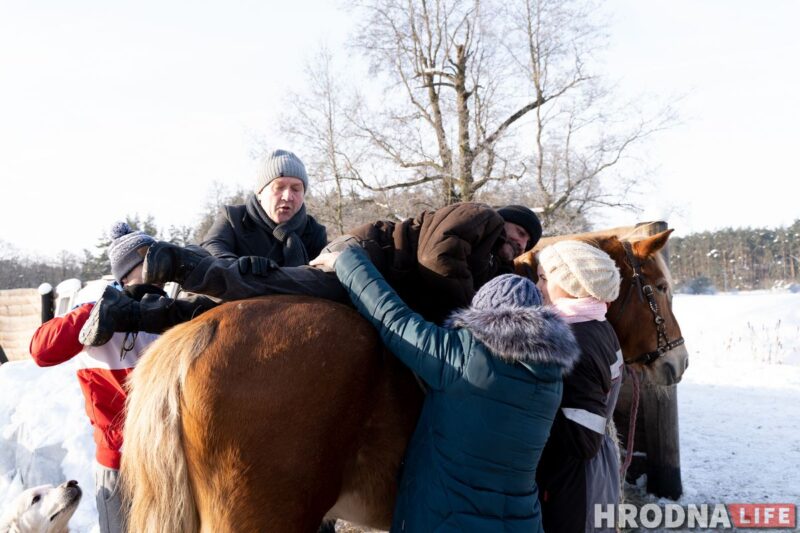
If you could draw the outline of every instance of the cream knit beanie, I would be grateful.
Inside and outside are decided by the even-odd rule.
[[[547,279],[556,283],[569,294],[578,298],[587,297],[593,297],[604,302],[615,301],[619,294],[620,278],[619,270],[611,257],[604,251],[584,242],[572,240],[566,240],[557,242],[541,250],[538,255],[538,260],[546,275]]]

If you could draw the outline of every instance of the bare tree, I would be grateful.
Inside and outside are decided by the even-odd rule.
[[[162,234],[163,239],[181,246],[185,246],[194,243],[193,238],[195,233],[195,229],[193,226],[185,224],[178,225],[171,225]]]
[[[222,182],[214,181],[209,189],[204,207],[199,216],[199,220],[189,233],[188,228],[184,227],[169,230],[168,239],[178,244],[184,244],[188,243],[199,244],[203,240],[206,233],[210,229],[223,206],[241,204],[245,202],[248,194],[243,188],[232,189]]]
[[[353,62],[347,71],[335,68],[334,54],[324,48],[307,67],[308,85],[291,95],[281,126],[305,146],[311,172],[322,186],[315,188],[310,203],[329,215],[325,221],[338,233],[353,225],[348,217],[361,202],[386,203],[386,212],[405,211],[410,204],[438,206],[459,201],[479,200],[497,203],[524,203],[539,210],[545,224],[573,230],[586,229],[591,211],[602,206],[633,207],[632,149],[667,122],[667,112],[647,120],[629,106],[620,104],[592,71],[597,51],[604,47],[603,26],[590,0],[352,0],[360,21],[353,44],[371,66],[369,80],[359,77],[359,87],[354,87]],[[406,209],[391,204],[402,199]]]
[[[335,65],[333,55],[326,46],[321,45],[314,56],[307,62],[305,69],[307,83],[300,89],[289,93],[287,110],[281,117],[281,131],[305,148],[303,158],[309,172],[313,177],[311,184],[313,192],[308,202],[315,207],[315,214],[337,234],[342,234],[351,221],[348,215],[350,204],[361,200],[353,191],[353,167],[360,164],[364,146],[358,142],[351,122],[347,118],[353,97],[348,87],[340,81],[342,77]]]
[[[373,109],[354,116],[354,122],[382,156],[409,174],[408,179],[383,186],[366,185],[377,191],[438,181],[444,203],[473,199],[479,190],[493,181],[521,178],[528,170],[519,154],[536,148],[518,138],[519,126],[529,120],[532,113],[557,100],[581,89],[590,79],[583,62],[597,35],[588,15],[570,2],[502,2],[490,0],[371,0],[357,4],[366,13],[355,43],[369,57],[372,72],[386,80],[382,111]]]
[[[599,24],[590,22],[598,18],[591,3],[556,0],[527,0],[506,6],[511,24],[506,33],[516,45],[508,48],[513,51],[526,49],[526,55],[512,53],[519,68],[525,69],[538,95],[558,93],[558,98],[551,97],[547,105],[537,107],[534,111],[533,135],[535,146],[531,160],[531,182],[535,205],[539,207],[545,225],[560,223],[569,226],[582,219],[593,209],[602,206],[634,208],[630,195],[642,177],[609,180],[604,178],[622,178],[631,149],[672,121],[672,112],[667,106],[647,119],[631,102],[619,103],[600,77],[590,74],[585,64],[592,59],[593,49],[601,48],[604,40]],[[603,186],[605,181],[613,181],[613,187]],[[577,89],[565,91],[561,88]]]

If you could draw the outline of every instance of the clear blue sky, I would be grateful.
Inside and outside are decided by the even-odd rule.
[[[153,214],[160,225],[193,224],[214,180],[249,187],[254,165],[250,152],[261,139],[271,145],[284,144],[273,126],[287,88],[303,84],[303,62],[320,41],[341,44],[351,23],[350,16],[330,1],[278,2],[110,2],[75,0],[70,2],[40,1],[0,3],[0,182],[2,186],[0,238],[27,251],[53,255],[62,249],[75,251],[92,246],[102,231],[127,214]],[[602,5],[612,21],[605,73],[616,82],[620,95],[651,94],[663,100],[674,96],[681,123],[652,141],[644,157],[655,172],[641,218],[666,218],[682,233],[725,226],[785,224],[800,216],[798,174],[795,163],[800,130],[800,108],[795,97],[800,83],[800,40],[795,26],[800,18],[800,1],[774,0],[765,3],[723,0],[611,0]],[[613,225],[631,222],[635,215],[610,212],[601,224]]]

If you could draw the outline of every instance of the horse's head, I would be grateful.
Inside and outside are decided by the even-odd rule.
[[[598,243],[615,261],[619,267],[622,279],[619,298],[610,305],[607,317],[618,335],[626,363],[641,367],[651,382],[657,385],[671,385],[679,382],[688,364],[688,353],[683,343],[680,327],[672,311],[672,279],[661,252],[673,230],[668,230],[652,236],[633,241],[625,241],[612,237]]]
[[[630,241],[622,240],[616,235],[593,235],[583,239],[579,236],[569,237],[583,240],[604,250],[613,258],[620,270],[621,285],[618,299],[611,304],[606,316],[618,336],[626,364],[643,369],[651,383],[658,385],[671,385],[679,382],[688,364],[688,353],[683,343],[680,327],[672,311],[672,280],[661,252],[673,230],[669,230],[652,236]],[[515,261],[517,273],[536,279],[536,261],[535,252],[549,243],[544,241],[535,250],[522,255]]]

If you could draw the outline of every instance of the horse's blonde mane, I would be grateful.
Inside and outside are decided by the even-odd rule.
[[[654,259],[662,272],[670,288],[670,292],[672,292],[673,283],[673,279],[669,268],[664,257],[663,251],[660,251],[654,255]]]

